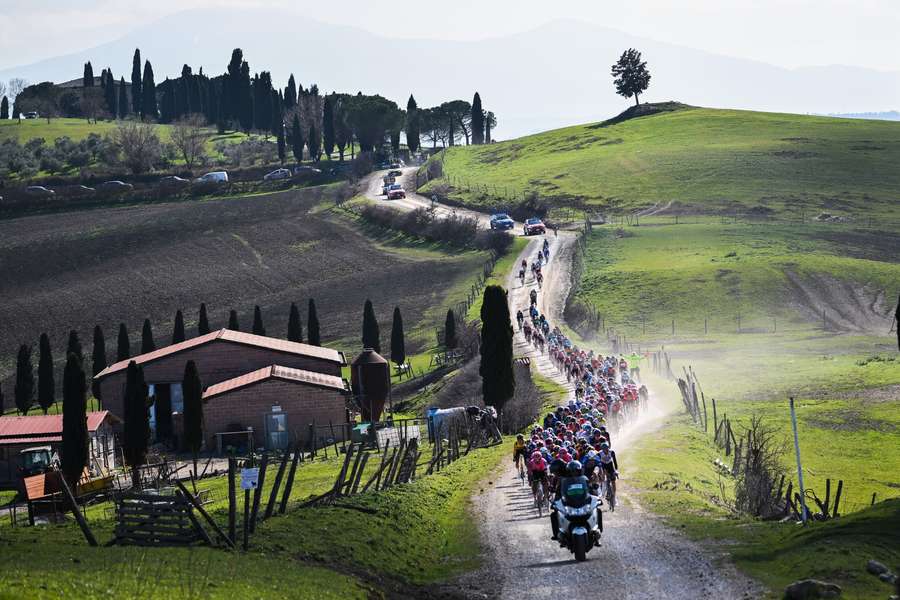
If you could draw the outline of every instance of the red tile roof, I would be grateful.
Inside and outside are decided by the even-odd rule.
[[[168,346],[112,364],[94,377],[99,379],[127,368],[128,364],[133,361],[140,365],[218,340],[268,349],[275,351],[311,357],[344,365],[347,361],[342,353],[332,349],[321,347],[226,329],[221,329],[201,336]]]
[[[60,441],[62,432],[62,414],[52,415],[8,416],[0,417],[0,444],[5,445],[15,443],[42,443]],[[119,419],[105,410],[87,413],[88,432],[95,432],[107,418],[118,420]]]
[[[347,384],[342,378],[310,371],[280,366],[271,365],[208,387],[202,396],[205,400],[224,393],[229,392],[269,379],[279,379],[285,381],[335,389],[341,391],[347,391]]]

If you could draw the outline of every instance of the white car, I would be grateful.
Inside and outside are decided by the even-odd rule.
[[[271,181],[289,179],[292,175],[290,170],[286,168],[279,168],[265,175],[263,178],[264,181]]]
[[[208,173],[196,179],[195,182],[201,184],[223,184],[229,181],[227,172],[222,171]]]
[[[54,190],[47,188],[43,186],[28,186],[25,191],[28,194],[32,196],[43,197],[47,197],[55,195]]]

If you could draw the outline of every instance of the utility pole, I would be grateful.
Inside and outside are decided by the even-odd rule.
[[[792,424],[795,450],[797,464],[799,485],[800,489],[801,511],[801,519],[804,526],[807,524],[807,511],[805,499],[805,490],[803,478],[803,474],[800,451],[796,415],[794,402],[794,398],[790,396],[789,401]]]

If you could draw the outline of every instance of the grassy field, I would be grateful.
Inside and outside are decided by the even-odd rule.
[[[297,473],[291,505],[284,516],[277,516],[259,525],[247,554],[201,547],[183,549],[87,548],[74,522],[33,528],[0,526],[0,598],[112,597],[187,598],[271,597],[276,598],[380,598],[384,589],[401,590],[406,597],[426,593],[420,586],[443,581],[480,565],[480,544],[474,522],[468,517],[469,499],[506,449],[506,444],[474,452],[438,473],[386,491],[352,497],[342,502],[342,507],[299,508],[299,501],[330,488],[341,462],[334,458],[301,465]],[[226,482],[223,477],[202,481],[200,486],[211,489],[214,500],[207,508],[220,524],[226,523]],[[90,524],[101,543],[112,537],[113,524],[104,504],[88,510]],[[371,460],[363,481],[377,468],[377,460]],[[267,483],[273,480],[275,466],[270,467]],[[266,499],[270,483],[263,490],[262,499]],[[426,444],[422,455],[430,455]]]
[[[620,211],[672,204],[673,209],[716,212],[786,210],[853,215],[862,211],[870,215],[892,215],[900,186],[900,123],[687,107],[682,110],[627,120],[613,125],[592,124],[570,127],[491,145],[451,148],[443,153],[444,173],[455,181],[450,196],[471,205],[491,204],[490,196],[516,196],[521,201],[524,192],[535,192],[542,196],[581,199],[601,209]],[[466,188],[475,183],[488,186],[489,195]],[[436,180],[431,185],[445,184],[448,180]]]

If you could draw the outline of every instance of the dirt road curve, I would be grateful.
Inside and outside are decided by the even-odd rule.
[[[510,461],[503,463],[474,503],[485,546],[490,550],[484,570],[461,578],[458,589],[471,598],[557,599],[583,596],[632,600],[670,599],[681,600],[754,598],[761,594],[758,586],[731,567],[725,558],[693,542],[643,510],[627,487],[627,472],[619,487],[620,504],[614,513],[605,512],[603,545],[590,551],[587,562],[577,564],[571,553],[550,540],[549,518],[538,518],[529,489],[520,484]],[[554,324],[562,321],[564,304],[569,292],[571,256],[577,248],[575,234],[560,231],[558,237],[550,235],[550,262],[544,270],[545,282],[538,296],[538,307]],[[431,200],[409,191],[406,200],[387,201],[380,193],[382,172],[373,174],[365,184],[367,198],[405,211],[431,205]],[[540,372],[562,384],[573,394],[573,388],[543,354],[538,354],[517,331],[514,342],[516,356],[529,356]],[[651,433],[662,425],[665,414],[651,414],[614,439],[616,451],[621,455],[628,453],[629,443],[641,435]],[[536,284],[529,276],[523,286],[514,271],[506,279],[512,316],[518,308],[527,309],[529,292]],[[490,218],[482,213],[436,205],[438,214],[456,212],[474,216],[487,227]],[[544,236],[534,238],[515,263],[525,257],[530,262],[543,242]],[[405,169],[401,183],[410,191],[413,169]],[[521,224],[514,231],[521,235]]]

